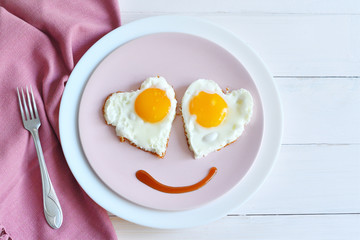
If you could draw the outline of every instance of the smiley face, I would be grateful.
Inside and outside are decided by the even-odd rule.
[[[78,119],[79,137],[85,159],[100,181],[118,197],[144,207],[163,210],[178,210],[191,209],[201,206],[222,196],[240,182],[252,165],[260,148],[264,122],[262,105],[260,96],[254,81],[240,61],[235,56],[225,49],[209,40],[190,35],[178,33],[159,33],[138,38],[121,46],[106,57],[96,68],[87,80],[78,109]],[[159,73],[166,78],[175,91],[177,100],[180,104],[187,89],[195,80],[201,77],[214,80],[224,89],[228,88],[233,89],[245,88],[250,92],[254,100],[254,110],[252,118],[241,137],[234,143],[230,145],[199,159],[194,160],[194,153],[189,149],[179,105],[178,114],[173,121],[168,146],[164,158],[160,158],[131,145],[127,142],[121,143],[115,132],[116,128],[105,124],[102,109],[105,99],[110,93],[118,91],[131,91],[139,88],[144,79]],[[144,184],[136,178],[136,171],[144,170],[160,183],[175,187],[193,185],[206,177],[212,167],[217,167],[217,173],[205,186],[193,191],[181,194],[171,194],[158,191]]]
[[[184,123],[185,131],[190,149],[194,152],[195,158],[200,158],[233,142],[242,134],[245,124],[249,122],[252,112],[252,99],[250,93],[243,89],[224,94],[216,83],[210,80],[199,79],[190,85],[184,95],[181,108]],[[110,95],[106,100],[103,107],[104,116],[107,124],[115,126],[117,135],[121,141],[127,140],[133,145],[141,149],[156,154],[159,158],[164,158],[172,124],[175,117],[176,100],[174,90],[163,77],[158,76],[145,80],[138,91],[130,92],[118,92]],[[197,190],[209,182],[217,172],[217,167],[211,167],[207,175],[197,183],[186,186],[169,186],[159,182],[143,169],[136,172],[137,179],[148,186],[159,191],[167,193],[184,193]]]

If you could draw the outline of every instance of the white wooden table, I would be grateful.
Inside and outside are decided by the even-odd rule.
[[[319,0],[315,1],[259,0],[246,1],[232,0],[119,0],[121,15],[123,24],[142,18],[150,16],[171,14],[195,16],[212,21],[235,33],[258,53],[264,59],[273,75],[282,99],[284,114],[284,130],[282,146],[276,165],[266,182],[250,200],[220,220],[205,226],[182,230],[157,230],[136,225],[109,214],[119,239],[249,239],[360,239],[360,0]]]

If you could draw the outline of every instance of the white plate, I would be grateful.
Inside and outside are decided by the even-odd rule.
[[[110,212],[126,220],[145,226],[157,228],[185,228],[205,224],[220,218],[224,216],[249,198],[262,183],[271,170],[280,146],[282,127],[282,115],[279,97],[272,78],[261,59],[247,46],[233,34],[211,23],[194,18],[177,16],[162,16],[139,20],[116,29],[106,35],[97,42],[85,53],[76,66],[70,76],[61,101],[59,122],[62,147],[68,164],[74,176],[81,186],[90,197],[101,206]],[[160,32],[177,32],[191,34],[205,38],[221,46],[234,55],[245,67],[255,82],[260,93],[263,105],[264,117],[264,131],[262,144],[255,162],[240,183],[230,191],[215,201],[195,209],[183,211],[161,211],[140,206],[126,200],[115,193],[102,182],[91,168],[82,150],[78,132],[78,112],[81,96],[86,83],[96,66],[110,53],[122,44],[139,37],[149,34]]]

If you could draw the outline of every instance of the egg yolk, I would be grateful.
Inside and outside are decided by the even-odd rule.
[[[196,115],[196,122],[200,125],[207,128],[214,127],[218,126],[225,118],[227,114],[228,108],[227,104],[223,98],[216,93],[212,94],[201,91],[200,93],[191,99],[189,107],[190,114]]]
[[[139,117],[141,117],[145,122],[155,123],[160,121],[165,118],[168,113],[170,109],[171,103],[164,90],[156,88],[148,88],[139,94],[135,101],[135,110]]]

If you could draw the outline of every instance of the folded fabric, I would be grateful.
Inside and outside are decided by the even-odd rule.
[[[106,211],[99,206],[86,195],[76,181],[70,171],[63,155],[59,139],[58,121],[60,100],[69,75],[77,62],[90,46],[105,34],[120,25],[118,2],[114,0],[89,0],[83,1],[61,0],[54,1],[42,0],[1,0],[0,5],[0,146],[0,239],[25,239],[29,240],[54,239],[116,239],[115,233]],[[22,123],[17,100],[16,87],[24,87],[31,84],[35,96],[42,125],[39,130],[40,137],[45,159],[52,182],[62,207],[64,219],[63,224],[60,229],[54,230],[47,223],[43,214],[42,191],[40,172],[37,156],[33,140],[29,132],[25,130]]]

